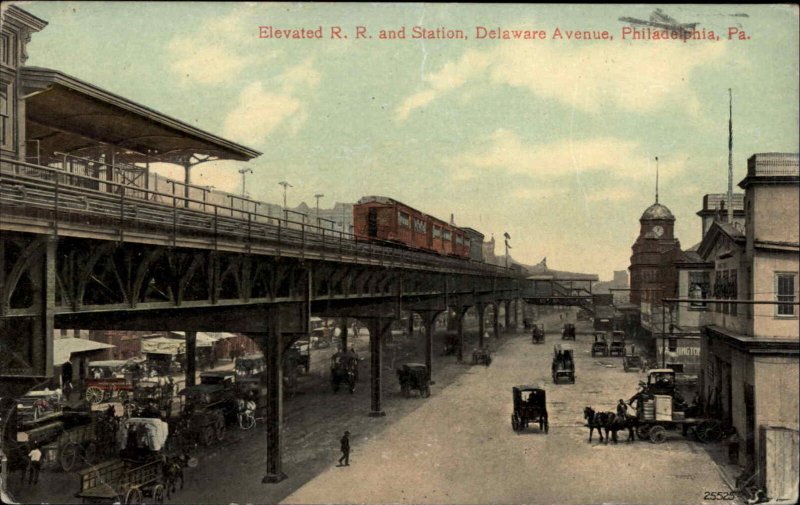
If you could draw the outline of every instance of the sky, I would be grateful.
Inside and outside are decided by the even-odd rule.
[[[429,214],[467,226],[498,238],[509,232],[514,259],[531,265],[546,257],[549,268],[598,274],[602,281],[628,267],[642,212],[655,201],[656,161],[659,157],[659,200],[676,215],[676,235],[685,249],[699,242],[702,195],[727,190],[729,87],[733,89],[734,185],[745,176],[747,158],[757,152],[798,152],[798,46],[797,6],[709,5],[559,5],[248,3],[184,2],[17,2],[19,6],[50,23],[30,41],[28,65],[53,68],[263,153],[248,164],[247,190],[254,199],[280,204],[284,193],[279,181],[289,181],[288,206],[313,202],[315,193],[325,193],[319,204],[328,209],[336,202],[354,202],[366,195],[387,195]],[[624,17],[648,20],[656,7],[681,23],[696,23],[697,30],[714,31],[720,40],[635,40],[623,37]],[[193,169],[193,182],[232,192],[241,191],[240,162],[213,162]],[[322,39],[263,38],[260,28],[322,30]],[[501,40],[478,36],[496,30],[544,30],[546,39]],[[465,39],[414,39],[414,26],[464,31]],[[572,31],[605,32],[614,40],[577,40]],[[406,38],[380,39],[380,30],[393,30]],[[331,27],[340,27],[347,39],[331,37]],[[180,171],[162,168],[167,176],[180,177]],[[364,27],[366,36],[357,39],[357,26]]]

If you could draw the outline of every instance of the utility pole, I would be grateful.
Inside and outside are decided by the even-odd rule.
[[[283,204],[284,212],[287,208],[287,188],[290,187],[294,187],[286,181],[281,181],[277,184],[283,186]]]
[[[508,260],[509,256],[508,251],[511,247],[509,244],[509,240],[511,239],[510,235],[506,232],[504,233],[505,241],[505,268],[508,269]]]
[[[324,197],[326,195],[319,193],[314,195],[314,196],[316,200],[316,211],[317,225],[319,228],[320,224],[320,220],[319,203],[320,198]]]
[[[248,173],[253,173],[253,170],[249,168],[242,168],[244,169],[239,169],[238,171],[242,176],[242,197],[246,199],[246,185],[245,181],[247,172]]]

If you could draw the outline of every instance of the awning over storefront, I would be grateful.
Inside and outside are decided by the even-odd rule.
[[[59,366],[71,360],[72,355],[82,353],[117,347],[113,345],[80,338],[63,338],[54,340],[53,362],[55,366]]]

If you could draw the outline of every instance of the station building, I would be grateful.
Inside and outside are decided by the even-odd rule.
[[[800,167],[798,154],[766,153],[755,154],[748,159],[747,176],[738,185],[745,190],[744,199],[745,217],[743,230],[731,223],[715,221],[709,227],[697,251],[703,260],[713,264],[711,292],[714,299],[745,301],[740,303],[709,303],[710,324],[705,326],[701,342],[701,368],[700,387],[707,410],[734,426],[742,443],[736,456],[748,476],[772,499],[797,499],[800,414],[800,341],[798,322],[798,272],[800,268]]]

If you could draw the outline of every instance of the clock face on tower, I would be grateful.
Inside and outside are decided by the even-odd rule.
[[[657,225],[652,228],[652,230],[656,237],[660,238],[664,233],[664,230],[662,226],[658,225]]]

